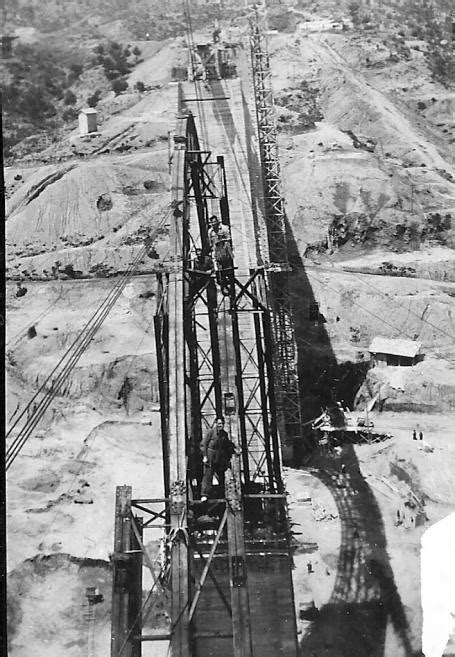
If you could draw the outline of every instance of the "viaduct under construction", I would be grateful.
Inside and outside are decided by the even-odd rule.
[[[235,65],[244,75],[236,76],[231,63],[226,76],[219,69],[221,45],[213,45],[198,56],[199,74],[177,84],[177,115],[171,167],[171,261],[166,273],[159,275],[155,332],[159,379],[164,473],[164,498],[146,500],[128,486],[117,487],[116,503],[111,644],[111,657],[140,657],[145,642],[168,640],[172,657],[268,657],[297,655],[297,633],[291,572],[292,560],[282,465],[291,462],[301,429],[299,391],[290,294],[284,206],[282,199],[268,55],[264,19],[255,12],[250,21],[250,85],[245,85],[246,58],[239,57]],[[215,486],[211,499],[201,501],[201,438],[221,415],[225,418],[227,434],[236,447],[224,488]],[[210,254],[210,217],[215,215],[229,228],[233,247],[232,266],[220,276],[199,277],[194,267],[196,253]],[[169,598],[170,631],[146,634],[142,613],[150,597],[160,592]],[[151,528],[164,529],[165,540],[160,573],[156,572],[144,546]],[[150,568],[154,584],[143,602],[142,565]],[[189,50],[197,53],[190,30]]]

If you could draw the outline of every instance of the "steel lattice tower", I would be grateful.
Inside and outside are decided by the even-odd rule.
[[[301,438],[301,416],[299,386],[297,367],[297,347],[294,333],[289,280],[291,269],[288,262],[285,209],[283,197],[281,193],[281,180],[269,55],[266,35],[267,25],[265,12],[260,13],[256,6],[250,18],[250,44],[251,64],[257,122],[265,206],[265,216],[267,231],[269,253],[265,255],[271,299],[272,323],[275,348],[275,363],[277,378],[277,398],[283,442],[283,456],[286,463],[293,458],[296,441]]]

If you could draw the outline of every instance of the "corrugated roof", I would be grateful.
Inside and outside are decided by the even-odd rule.
[[[369,348],[370,353],[382,353],[403,356],[413,358],[419,353],[422,347],[422,343],[414,340],[400,339],[389,339],[381,337],[375,337],[372,341]]]

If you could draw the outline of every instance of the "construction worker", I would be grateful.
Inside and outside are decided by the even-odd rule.
[[[196,256],[193,262],[193,267],[191,271],[194,288],[193,294],[197,294],[199,290],[203,289],[214,271],[214,265],[213,260],[210,256],[203,253],[202,249],[198,248],[195,251]]]
[[[233,268],[233,255],[231,235],[229,227],[221,222],[216,215],[212,215],[209,219],[210,228],[208,235],[212,249],[212,253],[217,269],[217,280],[224,294],[229,294],[229,273]]]
[[[212,215],[209,219],[210,228],[208,235],[212,248],[215,261],[220,269],[232,268],[232,257],[233,259],[231,236],[229,227],[221,222],[216,215]]]
[[[118,394],[117,399],[122,401],[124,407],[127,415],[129,415],[129,396],[132,391],[133,387],[129,377],[127,375],[124,380],[121,388]]]
[[[225,472],[229,467],[232,456],[235,452],[235,446],[224,429],[224,419],[220,417],[216,421],[215,425],[209,430],[201,442],[200,447],[203,459],[204,470],[201,488],[201,501],[206,501],[211,492],[212,487],[213,475],[216,475],[220,485],[222,497],[224,494]]]
[[[214,44],[219,43],[220,39],[221,30],[219,27],[215,27],[215,28],[212,33],[212,37],[213,41]]]
[[[419,440],[423,440],[423,433],[421,430],[419,433]]]
[[[415,429],[414,429],[412,434],[413,440],[417,440],[417,434]]]
[[[26,287],[22,286],[22,284],[19,280],[16,285],[17,285],[16,293],[15,297],[20,297],[24,296],[27,292],[28,291]]]

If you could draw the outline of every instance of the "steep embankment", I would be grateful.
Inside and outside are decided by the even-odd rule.
[[[452,247],[454,242],[454,227],[452,217],[455,202],[455,188],[451,158],[441,142],[422,127],[407,108],[398,106],[381,87],[377,78],[371,83],[360,70],[339,54],[348,38],[312,35],[291,40],[280,36],[273,39],[274,68],[274,82],[280,104],[292,101],[293,117],[283,116],[281,121],[285,191],[289,217],[297,242],[304,253],[318,252],[336,259],[347,252],[353,254],[361,248],[400,252],[419,249],[422,244]],[[442,88],[433,82],[434,93],[442,93]],[[452,256],[447,250],[446,260]],[[309,96],[313,102],[308,106]]]

